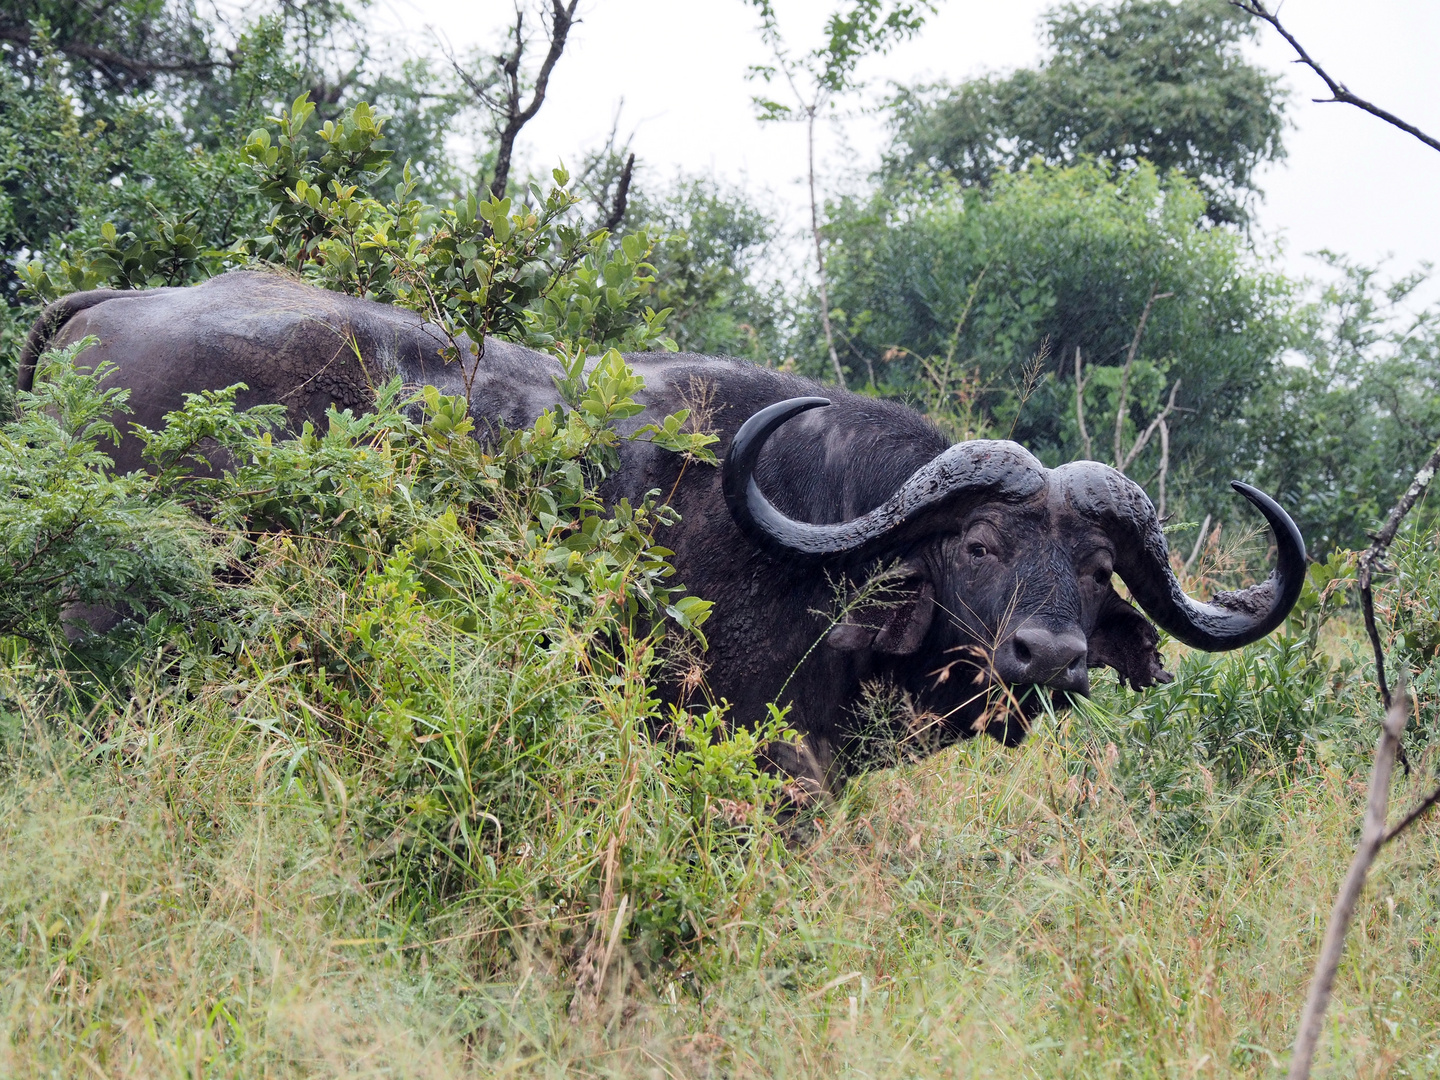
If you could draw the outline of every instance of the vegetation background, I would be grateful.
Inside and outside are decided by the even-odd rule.
[[[914,1074],[1263,1075],[1283,1062],[1330,896],[1352,842],[1380,712],[1352,604],[1354,553],[1439,437],[1437,313],[1414,301],[1424,286],[1331,253],[1336,283],[1319,292],[1280,273],[1252,232],[1257,168],[1284,155],[1286,96],[1241,50],[1255,26],[1223,2],[1138,0],[1054,8],[1037,66],[960,83],[897,87],[885,107],[891,151],[863,188],[816,196],[814,228],[795,244],[761,199],[703,174],[656,178],[617,140],[564,170],[516,156],[515,125],[563,55],[573,3],[530,10],[494,54],[390,56],[369,38],[363,13],[332,4],[253,6],[233,22],[180,3],[22,0],[0,12],[0,398],[0,662],[0,735],[5,773],[0,890],[5,1071],[19,1075]],[[1166,508],[1178,568],[1199,592],[1238,582],[1266,557],[1234,511],[1227,480],[1245,476],[1292,508],[1317,560],[1292,624],[1266,641],[1222,657],[1169,648],[1177,681],[1139,696],[1107,681],[1013,752],[979,741],[863,778],[801,828],[776,825],[777,782],[755,769],[754,747],[785,730],[728,731],[722,712],[665,714],[649,686],[656,667],[702,656],[707,605],[674,580],[662,549],[665,506],[602,507],[595,498],[638,385],[617,350],[726,352],[914,403],[956,437],[1017,437],[1050,464],[1086,455],[1124,466]],[[375,413],[292,434],[221,393],[196,399],[149,438],[152,473],[109,477],[104,454],[123,397],[58,353],[31,395],[14,393],[14,362],[40,303],[78,288],[175,286],[259,262],[343,291],[416,307],[450,331],[521,339],[567,360],[566,410],[485,449],[471,440],[463,403],[380,386]],[[1431,826],[1386,854],[1359,915],[1320,1064],[1334,1075],[1440,1073]],[[805,122],[855,91],[855,59],[921,32],[932,4],[861,0],[838,8],[814,52],[792,50],[760,0],[752,5],[777,62],[753,83],[766,117]],[[1378,613],[1416,699],[1399,799],[1433,775],[1440,584],[1434,520],[1421,508],[1397,547]],[[108,634],[66,639],[64,608],[123,599],[131,616]],[[222,479],[194,474],[196,446],[218,439],[237,463]],[[644,435],[703,462],[709,451],[675,419]],[[469,132],[475,160],[453,155],[455,131]]]

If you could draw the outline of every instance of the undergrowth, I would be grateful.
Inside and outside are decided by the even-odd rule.
[[[347,827],[338,783],[308,781],[293,736],[260,718],[276,715],[263,686],[218,685],[190,697],[161,668],[145,666],[122,710],[103,713],[103,741],[23,687],[41,673],[13,658],[4,669],[5,772],[0,901],[5,953],[3,1072],[12,1075],[256,1076],[673,1075],[1272,1075],[1283,1060],[1335,883],[1351,853],[1364,773],[1319,760],[1280,761],[1195,799],[1184,843],[1144,790],[1145,769],[1071,713],[1012,752],[981,739],[912,765],[864,776],[819,820],[805,849],[731,847],[749,875],[710,873],[729,905],[683,962],[659,966],[628,911],[664,916],[644,886],[675,873],[658,821],[693,820],[692,798],[646,785],[674,773],[649,740],[590,737],[589,750],[624,753],[615,768],[558,754],[540,784],[555,822],[505,849],[496,835],[485,851],[503,878],[560,881],[566,865],[547,844],[599,870],[586,878],[602,894],[608,844],[603,833],[566,845],[563,823],[613,826],[625,806],[603,782],[633,776],[629,850],[617,846],[612,907],[595,895],[545,907],[536,887],[507,893],[536,899],[497,918],[498,885],[473,882],[440,911],[396,902],[403,883],[381,874],[360,830]],[[1320,1074],[1434,1075],[1437,1015],[1435,883],[1440,834],[1427,825],[1383,857],[1356,918]],[[590,968],[564,947],[599,909],[608,912]],[[1427,751],[1395,799],[1412,799],[1435,764]],[[582,971],[593,991],[576,1007]],[[493,937],[508,927],[503,960]],[[560,733],[584,734],[583,716]]]
[[[617,447],[612,422],[636,387],[618,357],[572,372],[567,409],[484,447],[471,437],[461,402],[383,388],[373,415],[333,415],[327,433],[276,439],[259,417],[238,421],[226,393],[195,399],[152,441],[154,476],[111,479],[101,470],[97,375],[76,370],[72,353],[54,356],[23,420],[5,428],[0,465],[31,512],[4,519],[15,620],[3,641],[0,914],[6,968],[1,1049],[6,1074],[206,1075],[940,1075],[1019,1071],[1031,1075],[1269,1075],[1283,1059],[1335,882],[1350,852],[1379,713],[1361,639],[1347,629],[1349,560],[1318,565],[1289,627],[1231,655],[1168,649],[1176,681],[1136,695],[1100,674],[1092,698],[1046,718],[1018,752],[981,740],[862,778],[799,830],[775,824],[778,782],[755,767],[759,743],[786,734],[779,714],[760,732],[727,730],[721,711],[691,717],[661,711],[650,679],[666,648],[703,630],[656,542],[669,511],[651,502],[607,510],[592,496]],[[1440,834],[1427,825],[1385,857],[1353,933],[1324,1063],[1335,1074],[1433,1075],[1437,1033],[1433,868]],[[1413,771],[1396,804],[1425,784],[1435,768],[1434,536],[1416,528],[1397,549],[1398,586],[1382,594],[1381,617],[1410,663],[1417,708],[1406,738]],[[66,604],[109,599],[131,615],[110,633],[70,641],[57,631]],[[185,456],[201,437],[219,440],[235,460],[225,477],[192,473]],[[153,543],[149,514],[174,527],[176,540]],[[15,575],[50,558],[67,574]]]

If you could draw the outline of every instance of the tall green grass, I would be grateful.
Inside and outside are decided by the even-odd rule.
[[[1221,657],[1170,650],[1175,682],[1135,695],[1100,675],[1093,699],[1047,717],[1018,751],[981,739],[858,780],[806,819],[777,824],[779,782],[755,765],[760,744],[787,735],[780,714],[758,732],[727,730],[722,711],[683,715],[661,708],[653,687],[660,664],[690,665],[700,653],[705,609],[677,587],[660,547],[668,511],[650,501],[606,509],[594,499],[634,383],[615,360],[569,385],[573,407],[485,449],[467,433],[462,402],[382,394],[377,411],[287,441],[235,422],[224,395],[194,400],[169,430],[222,439],[234,459],[227,479],[189,475],[179,436],[153,478],[107,479],[93,456],[96,382],[62,361],[24,421],[6,428],[0,467],[27,481],[0,494],[32,503],[0,524],[11,568],[55,564],[84,572],[8,578],[15,620],[0,646],[0,1075],[129,1076],[1126,1076],[1273,1075],[1283,1062],[1336,883],[1353,848],[1379,714],[1363,639],[1349,622],[1344,559],[1317,568],[1293,625],[1266,641]],[[1440,1034],[1434,875],[1440,832],[1427,823],[1383,854],[1352,930],[1319,1064],[1322,1075],[1437,1075]],[[1398,807],[1427,786],[1436,764],[1436,541],[1417,527],[1400,546],[1379,610],[1417,695]],[[105,636],[67,640],[59,614],[74,600],[119,602],[130,617]],[[167,543],[145,546],[150,516],[167,523]],[[103,530],[104,544],[78,542],[74,521]]]
[[[1352,850],[1365,777],[1335,763],[1277,761],[1235,785],[1217,778],[1182,844],[1109,742],[1087,749],[1086,719],[1068,716],[1012,752],[979,740],[916,764],[864,777],[819,818],[807,848],[736,851],[750,875],[729,877],[732,907],[680,961],[656,967],[639,935],[610,908],[603,980],[577,1008],[577,953],[565,951],[565,910],[537,909],[511,920],[503,959],[492,946],[495,894],[474,888],[441,914],[396,905],[396,883],[376,878],[370,854],[337,825],[334,803],[293,768],[294,742],[257,721],[266,697],[224,686],[185,701],[162,677],[142,674],[125,708],[101,715],[104,742],[77,730],[22,685],[39,674],[13,662],[4,669],[5,779],[0,818],[0,922],[5,970],[0,1067],[8,1075],[258,1076],[755,1075],[1271,1076],[1283,1060],[1335,885]],[[1440,1019],[1434,874],[1440,834],[1427,824],[1382,856],[1352,930],[1320,1061],[1320,1075],[1435,1075]],[[648,833],[615,891],[645,906],[636,875],[666,864],[663,841]],[[500,862],[505,874],[542,876],[541,831]],[[550,778],[582,804],[616,796],[585,787],[585,767]],[[1394,794],[1402,804],[1424,785],[1428,758]]]

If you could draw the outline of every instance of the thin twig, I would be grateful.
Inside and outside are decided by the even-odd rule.
[[[814,148],[814,127],[819,110],[823,107],[824,95],[818,93],[815,100],[803,106],[807,119],[807,168],[812,238],[814,242],[821,303],[821,319],[828,352],[838,384],[842,389],[846,387],[845,373],[838,357],[831,320],[827,270],[821,229],[819,219],[816,185]]]
[[[1131,448],[1122,461],[1117,459],[1117,469],[1121,472],[1125,472],[1147,445],[1149,441],[1159,426],[1163,424],[1175,407],[1175,399],[1180,383],[1178,379],[1172,386],[1166,404],[1150,423],[1142,434],[1138,436]]]
[[[1346,935],[1370,868],[1386,837],[1385,823],[1392,775],[1400,739],[1409,711],[1409,699],[1402,683],[1395,702],[1387,711],[1376,751],[1360,842],[1348,872],[1337,895],[1309,988],[1306,1004],[1301,1016],[1288,1076],[1290,1080],[1308,1080],[1325,1013],[1328,1006]]]
[[[1437,787],[1403,818],[1386,832],[1382,844],[1391,842],[1422,817],[1440,800],[1440,787]]]
[[[1157,295],[1158,286],[1152,286],[1150,293],[1135,331],[1122,372],[1116,411],[1116,419],[1114,439],[1114,460],[1119,463],[1122,456],[1122,445],[1126,400],[1129,380],[1140,342],[1153,305],[1158,300],[1173,297],[1172,291]]]
[[[1085,423],[1084,414],[1084,392],[1086,381],[1083,375],[1081,348],[1077,345],[1075,352],[1076,416],[1078,428],[1081,439],[1083,457],[1088,460],[1093,459],[1093,445]]]
[[[1163,415],[1159,418],[1159,426],[1161,449],[1158,484],[1158,502],[1157,513],[1159,518],[1163,521],[1166,514],[1166,486],[1169,463],[1169,431],[1168,426]],[[1171,400],[1173,404],[1173,390]]]
[[[1350,104],[1404,131],[1436,150],[1440,150],[1440,141],[1391,113],[1354,94],[1342,83],[1330,76],[1308,53],[1298,41],[1280,22],[1278,12],[1272,13],[1265,6],[1262,0],[1229,0],[1232,5],[1270,24],[1294,49],[1298,58],[1297,62],[1308,66],[1324,81],[1331,93],[1332,97],[1311,99],[1317,103],[1341,103]]]
[[[1192,551],[1184,564],[1184,569],[1188,572],[1198,556],[1204,544],[1212,517],[1207,513],[1202,522],[1198,536]]]

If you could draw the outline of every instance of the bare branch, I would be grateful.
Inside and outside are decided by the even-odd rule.
[[[1212,517],[1207,513],[1201,525],[1197,539],[1188,558],[1184,562],[1184,569],[1188,572],[1196,560],[1204,544]]]
[[[1306,1004],[1302,1012],[1288,1074],[1289,1080],[1308,1080],[1325,1013],[1328,1006],[1346,935],[1370,868],[1386,837],[1385,821],[1388,808],[1389,790],[1401,734],[1407,719],[1410,702],[1402,684],[1394,704],[1387,711],[1377,747],[1359,845],[1335,901],[1309,988]]]
[[[1389,843],[1400,835],[1429,811],[1440,799],[1440,787],[1437,787],[1419,803],[1403,818],[1386,832],[1382,843]]]
[[[1381,565],[1390,545],[1393,541],[1404,518],[1427,489],[1440,465],[1440,446],[1439,445],[1417,472],[1403,496],[1392,508],[1384,526],[1373,538],[1372,546],[1361,556],[1357,575],[1364,621],[1375,657],[1378,684],[1382,701],[1388,709],[1391,702],[1384,666],[1384,655],[1374,616],[1372,585],[1374,575]]]
[[[176,60],[172,62],[146,61],[97,46],[72,41],[56,42],[54,48],[65,55],[91,63],[125,71],[133,78],[142,79],[152,75],[181,73],[190,74],[208,73],[219,67],[234,66],[233,62],[218,60]],[[33,41],[29,25],[21,26],[0,26],[0,39],[27,46]]]
[[[547,93],[549,79],[565,47],[579,1],[553,0],[548,32],[549,47],[537,73],[530,99],[522,108],[522,89],[521,68],[528,42],[524,33],[524,10],[517,3],[515,20],[512,31],[513,46],[508,53],[496,56],[499,90],[471,75],[452,57],[452,64],[457,74],[479,101],[495,114],[497,142],[495,172],[490,185],[491,196],[496,199],[504,198],[512,165],[515,144],[522,129],[538,113]]]
[[[1131,448],[1122,461],[1118,461],[1116,468],[1124,473],[1144,449],[1155,432],[1165,421],[1174,409],[1176,396],[1181,381],[1177,379],[1172,385],[1166,405],[1153,419],[1141,435],[1137,437]],[[1166,430],[1166,441],[1168,447],[1168,430]]]
[[[1163,415],[1159,418],[1159,427],[1161,446],[1161,459],[1159,468],[1157,516],[1163,521],[1166,514],[1166,485],[1169,462],[1169,429]],[[1174,394],[1172,390],[1171,401],[1173,405]]]
[[[819,105],[813,103],[807,107],[807,137],[808,177],[812,233],[817,261],[817,270],[820,293],[822,326],[829,354],[838,384],[843,390],[847,386],[843,368],[838,358],[830,316],[830,307],[825,257],[819,219],[816,186],[814,151],[814,128]]]
[[[1231,5],[1270,24],[1294,49],[1298,57],[1297,61],[1309,67],[1324,81],[1331,93],[1332,97],[1312,99],[1318,103],[1340,103],[1351,104],[1404,131],[1434,149],[1440,150],[1440,141],[1391,113],[1354,94],[1342,83],[1330,76],[1309,54],[1279,20],[1278,11],[1273,13],[1268,10],[1262,0],[1230,0]]]
[[[1139,321],[1129,349],[1121,377],[1116,413],[1114,440],[1114,459],[1118,465],[1122,457],[1122,445],[1126,400],[1129,380],[1140,342],[1153,305],[1156,300],[1173,297],[1173,293],[1156,294],[1158,286],[1153,286]]]
[[[1076,415],[1078,428],[1081,439],[1082,451],[1085,459],[1093,459],[1093,448],[1091,438],[1086,427],[1084,416],[1084,392],[1086,381],[1083,375],[1081,348],[1077,346],[1075,351]]]

